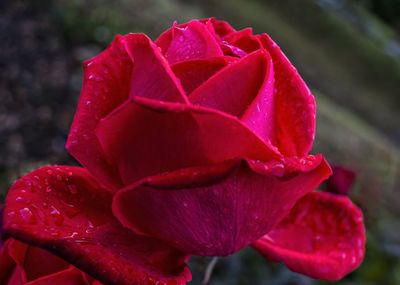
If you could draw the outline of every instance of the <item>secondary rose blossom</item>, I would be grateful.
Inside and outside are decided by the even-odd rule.
[[[320,279],[336,280],[358,267],[364,256],[365,235],[361,212],[347,197],[312,191],[332,173],[322,155],[309,155],[315,133],[315,103],[314,98],[296,70],[267,34],[253,35],[251,29],[237,31],[224,21],[206,19],[173,26],[153,42],[144,34],[119,35],[104,52],[85,63],[85,75],[81,97],[67,143],[67,149],[85,167],[51,166],[38,169],[17,181],[8,194],[5,211],[5,226],[11,236],[24,242],[50,250],[106,284],[184,284],[192,278],[185,264],[190,255],[228,255],[250,245],[270,260],[282,261],[292,270]]]
[[[84,285],[102,285],[100,283],[58,257],[45,250],[25,244],[14,239],[10,239],[5,242],[4,247],[0,252],[0,284],[15,285],[27,284],[32,285],[57,284],[58,285],[69,284]]]

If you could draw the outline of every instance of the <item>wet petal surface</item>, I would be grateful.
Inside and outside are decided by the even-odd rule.
[[[265,236],[253,244],[254,248],[270,260],[283,262],[292,270],[314,278],[334,281],[340,279],[358,267],[363,259],[365,251],[365,232],[362,213],[347,197],[321,192],[315,192],[307,195],[298,202],[287,217]]]
[[[211,256],[228,255],[237,251],[256,240],[272,229],[290,210],[297,200],[307,193],[313,190],[330,174],[330,169],[324,160],[309,171],[285,177],[277,177],[272,173],[262,175],[254,172],[243,164],[230,171],[228,176],[200,187],[193,185],[186,186],[181,183],[185,174],[191,179],[200,173],[200,169],[187,171],[178,175],[173,172],[159,177],[148,179],[119,191],[114,198],[113,211],[123,225],[137,233],[153,236],[163,240],[193,255],[206,255]],[[207,171],[206,167],[202,175]]]
[[[191,278],[190,273],[185,266],[186,256],[158,240],[138,236],[121,226],[111,213],[111,195],[92,178],[85,169],[76,167],[55,166],[41,168],[23,177],[14,184],[7,197],[5,209],[5,230],[13,237],[32,245],[44,248],[65,259],[74,265],[107,284],[154,284],[158,282],[184,284]]]

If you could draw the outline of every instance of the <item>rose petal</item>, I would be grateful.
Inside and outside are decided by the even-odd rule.
[[[84,284],[83,274],[78,270],[59,258],[42,249],[30,246],[13,239],[9,239],[6,243],[1,256],[0,257],[0,264],[2,265],[0,275],[1,284],[13,285],[22,284],[36,285],[55,284],[65,285]],[[7,268],[3,267],[3,263],[8,261]],[[2,270],[6,269],[7,273]]]
[[[94,130],[100,119],[104,117],[124,101],[127,99],[129,94],[132,63],[123,45],[123,36],[117,36],[111,45],[104,51],[95,57],[85,62],[84,67],[84,77],[81,95],[73,123],[69,135],[66,147],[71,155],[73,156],[92,173],[106,185],[111,188],[117,188],[121,183],[116,168],[106,159],[95,134]]]
[[[330,173],[330,167],[324,161],[313,170],[282,178],[271,175],[261,175],[250,170],[247,166],[243,165],[232,170],[229,176],[208,185],[185,187],[181,187],[179,180],[177,187],[173,188],[173,179],[176,175],[172,173],[156,178],[150,178],[121,190],[115,195],[113,203],[113,212],[123,225],[137,233],[156,237],[165,241],[188,253],[196,255],[218,256],[231,254],[258,239],[273,228],[289,211],[298,199],[318,186]],[[188,178],[194,176],[193,172],[187,171]],[[163,180],[167,180],[167,188]]]
[[[40,168],[17,181],[13,186],[7,196],[5,211],[5,229],[13,237],[32,245],[44,248],[60,256],[106,284],[152,284],[156,282],[175,282],[179,284],[183,284],[190,279],[190,273],[184,264],[186,257],[178,251],[164,244],[160,241],[135,235],[121,226],[111,213],[111,195],[92,178],[85,169],[76,167],[57,166]]]
[[[130,97],[139,96],[163,101],[180,102],[184,103],[188,101],[182,87],[172,71],[168,63],[162,55],[158,47],[144,34],[129,34],[124,37],[124,45],[129,55],[134,63],[131,78]]]
[[[232,33],[235,33],[236,31],[228,22],[220,20],[218,20],[214,18],[209,18],[208,20],[207,18],[206,24],[211,24],[213,27],[213,29],[217,35],[221,38],[222,38]]]
[[[223,38],[224,42],[225,42],[244,51],[244,52],[249,53],[253,52],[263,47],[257,37],[253,35],[252,28],[247,28],[242,30],[235,33],[231,33]]]
[[[356,178],[356,172],[350,169],[340,166],[332,166],[333,174],[327,181],[326,190],[333,193],[345,195],[348,195],[352,186],[353,185]]]
[[[282,261],[293,271],[307,275],[314,278],[335,281],[340,279],[360,265],[363,259],[365,251],[365,232],[363,221],[362,212],[346,197],[320,192],[315,192],[307,195],[298,202],[287,217],[270,232],[258,241],[254,243],[253,247],[268,259],[275,261]]]
[[[104,150],[108,155],[114,157],[125,185],[130,184],[144,177],[192,166],[202,166],[240,157],[246,157],[263,160],[280,157],[271,146],[267,145],[237,119],[215,110],[181,104],[163,103],[143,98],[137,98],[126,103],[101,122],[97,130],[98,136]]]
[[[175,74],[179,79],[184,89],[188,95],[218,71],[220,70],[230,63],[234,63],[235,59],[228,57],[215,57],[217,58],[212,58],[200,60],[191,60],[180,62],[176,64],[172,65],[172,69]]]
[[[194,91],[189,97],[190,102],[196,105],[200,105],[219,110],[238,117],[241,117],[245,111],[259,92],[265,80],[268,75],[270,59],[267,53],[263,51],[257,51],[243,58],[236,63],[228,66],[216,74]]]
[[[163,33],[156,42],[158,46],[162,49],[166,58],[170,64],[173,64],[182,61],[196,59],[205,59],[211,57],[215,57],[222,56],[223,54],[216,39],[210,32],[206,25],[197,20],[194,20],[187,23],[183,26],[179,26],[174,24],[172,28]]]
[[[273,62],[275,77],[275,85],[276,89],[275,102],[276,123],[278,131],[278,147],[281,152],[287,156],[303,156],[307,155],[311,148],[313,143],[315,131],[315,99],[306,85],[294,67],[276,44],[268,35],[265,34],[258,36],[265,49],[267,49],[272,58]]]
[[[10,278],[16,266],[16,264],[12,257],[10,255],[9,250],[9,246],[8,246],[11,241],[7,240],[1,249],[0,252],[0,284],[8,284],[7,281],[11,279]]]

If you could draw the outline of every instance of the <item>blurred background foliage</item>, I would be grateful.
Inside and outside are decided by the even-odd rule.
[[[238,30],[252,25],[256,33],[267,32],[274,38],[292,61],[316,95],[318,110],[317,132],[314,152],[323,152],[331,163],[343,165],[358,172],[357,181],[351,192],[352,197],[365,213],[368,232],[367,256],[362,266],[338,284],[376,284],[395,285],[400,283],[400,39],[400,0],[229,0],[192,0],[188,1],[172,0],[46,0],[25,1],[19,0],[1,0],[0,5],[0,186],[2,198],[13,180],[32,169],[48,163],[67,164],[75,163],[65,150],[64,145],[79,94],[82,76],[82,61],[95,55],[106,47],[117,33],[145,32],[154,39],[175,20],[182,22],[195,18],[214,16],[227,20]],[[327,284],[291,272],[282,265],[269,263],[249,248],[233,256],[219,259],[209,284]],[[200,284],[210,258],[193,258],[190,264],[194,274],[193,284]]]

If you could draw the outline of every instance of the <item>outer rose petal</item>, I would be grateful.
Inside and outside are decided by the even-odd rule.
[[[129,34],[125,36],[117,36],[113,43],[104,52],[85,63],[85,74],[80,101],[67,142],[67,149],[77,160],[103,183],[111,189],[117,189],[122,185],[112,158],[105,156],[98,141],[94,131],[100,120],[105,117],[130,97],[139,96],[168,101],[188,102],[183,89],[158,49],[147,36],[140,34]]]
[[[246,166],[242,165],[231,172],[229,176],[216,182],[198,187],[175,187],[171,176],[176,177],[176,173],[170,173],[158,178],[147,179],[118,192],[114,197],[113,208],[114,214],[121,222],[125,226],[137,233],[153,236],[163,240],[188,253],[195,255],[218,256],[231,254],[258,239],[273,228],[287,214],[298,199],[318,186],[330,173],[329,167],[324,160],[313,170],[281,179],[273,175],[261,175],[252,171]],[[187,171],[188,178],[192,178],[198,171]],[[168,180],[167,187],[163,180]]]
[[[276,261],[282,261],[293,271],[301,273],[317,279],[332,280],[338,280],[358,267],[362,262],[365,251],[365,232],[363,221],[362,212],[346,197],[320,192],[315,192],[307,195],[298,202],[287,217],[273,230],[252,245],[253,247],[267,258]]]
[[[117,169],[105,157],[94,131],[100,119],[104,117],[129,97],[130,82],[132,66],[132,62],[124,47],[122,36],[117,36],[113,42],[105,51],[84,63],[84,77],[81,95],[73,123],[69,135],[66,147],[71,155],[73,156],[92,173],[106,185],[111,188],[118,188],[121,182],[118,176]]]
[[[5,229],[13,237],[33,245],[48,249],[95,277],[106,284],[155,284],[159,282],[174,282],[178,284],[185,284],[191,277],[189,272],[184,263],[186,256],[174,249],[164,244],[160,241],[135,235],[121,226],[111,213],[111,195],[92,178],[85,169],[76,167],[67,167],[43,167],[18,180],[13,186],[7,196],[5,211]]]
[[[252,159],[268,160],[274,158],[281,158],[273,147],[265,143],[236,118],[211,109],[180,104],[175,104],[140,98],[135,98],[122,106],[111,114],[101,122],[97,130],[98,136],[104,150],[110,157],[114,157],[125,186],[145,177],[188,167],[212,164],[235,158],[248,157]]]
[[[258,36],[264,48],[268,50],[272,58],[273,62],[275,77],[275,89],[276,87],[275,104],[276,123],[278,131],[278,148],[285,156],[303,156],[307,155],[311,148],[313,143],[315,131],[315,114],[316,110],[314,97],[294,67],[273,40],[268,35],[265,34]]]

